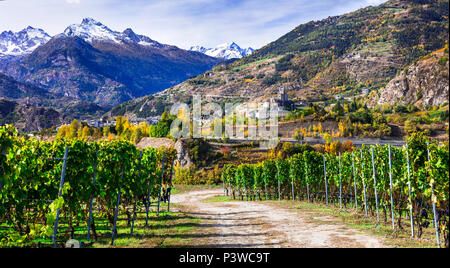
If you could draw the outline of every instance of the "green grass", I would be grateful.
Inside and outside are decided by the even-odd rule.
[[[167,204],[162,203],[160,216],[158,217],[153,206],[152,210],[149,214],[149,224],[145,228],[146,215],[144,207],[138,212],[134,227],[134,233],[131,237],[131,226],[128,225],[127,216],[124,214],[119,215],[117,223],[117,235],[115,240],[114,247],[142,248],[188,247],[196,244],[193,239],[198,238],[198,232],[202,219],[186,213],[167,213]],[[83,247],[92,248],[98,248],[111,247],[112,233],[112,227],[107,220],[95,219],[97,238],[96,240],[92,231],[91,234],[91,242],[87,243],[87,224],[83,223],[77,227],[73,238],[83,243]],[[19,247],[53,247],[53,245],[51,237],[43,237],[16,246]],[[58,229],[58,243],[61,247],[69,238],[68,225],[64,218],[62,218]],[[2,225],[0,231],[0,237],[7,234],[5,230],[8,230],[6,225]],[[178,207],[174,203],[171,207]]]
[[[192,191],[203,190],[207,190],[222,189],[223,186],[221,185],[175,185],[172,189],[172,194],[179,194],[186,193]]]
[[[246,69],[248,66],[260,63],[265,61],[269,58],[266,58],[253,62],[239,66],[233,69],[232,70],[232,71],[236,71]]]
[[[366,53],[373,56],[386,57],[392,56],[392,50],[394,46],[395,45],[391,42],[374,42],[368,44],[361,49],[358,53]]]
[[[238,201],[236,200],[232,200],[231,197],[225,196],[215,196],[207,199],[205,199],[205,202],[211,203],[224,202],[229,202]]]
[[[195,237],[197,226],[201,223],[201,219],[199,219],[183,213],[163,213],[157,218],[156,213],[152,213],[150,218],[148,227],[145,227],[145,214],[140,214],[135,222],[134,233],[132,237],[130,234],[130,226],[128,226],[125,219],[120,220],[117,227],[118,232],[115,241],[114,247],[139,248],[151,248],[188,247],[192,245],[190,237]],[[111,239],[112,237],[110,233],[101,237],[95,242],[89,245],[89,247],[98,248],[110,247]]]

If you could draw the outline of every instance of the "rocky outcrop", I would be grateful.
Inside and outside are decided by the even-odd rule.
[[[17,82],[13,78],[0,73],[0,98],[4,98],[21,103],[27,102],[39,105],[45,102],[41,100],[49,100],[53,97],[45,90],[29,84]]]
[[[177,160],[181,166],[183,168],[187,168],[193,165],[193,163],[190,158],[188,150],[186,146],[183,141],[184,140],[179,139],[175,144],[175,148],[177,152]]]
[[[414,105],[423,107],[432,106],[436,106],[447,103],[449,98],[449,69],[448,54],[440,53],[435,53],[412,65],[406,70],[389,82],[387,86],[380,93],[379,97],[375,97],[371,102],[371,106],[386,104],[395,105]]]
[[[68,122],[61,116],[61,114],[55,110],[50,108],[40,107],[36,107],[29,105],[20,105],[17,111],[21,119],[14,125],[21,129],[25,132],[40,131],[61,125]]]
[[[8,115],[12,113],[18,104],[15,102],[0,98],[0,120],[7,117]]]
[[[4,99],[0,99],[0,125],[7,124],[12,124],[16,127],[21,131],[26,132],[40,131],[61,125],[68,122],[69,120],[54,109],[42,107],[38,107],[31,105],[23,104],[19,104],[15,102]]]

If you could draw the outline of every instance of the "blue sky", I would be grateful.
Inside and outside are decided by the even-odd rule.
[[[270,42],[275,40],[299,25],[303,23],[349,12],[371,5],[378,5],[386,0],[6,0],[0,2],[0,32],[6,30],[18,31],[29,25],[35,27],[41,28],[53,35],[63,32],[68,25],[75,23],[80,23],[83,18],[91,17],[103,23],[114,30],[122,31],[127,28],[131,28],[136,32],[147,36],[162,43],[170,44],[185,48],[195,45],[202,45],[208,47],[213,47],[219,44],[234,41],[243,47],[259,48]]]

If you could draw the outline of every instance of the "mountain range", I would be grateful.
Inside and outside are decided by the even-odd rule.
[[[111,115],[132,114],[140,117],[151,114],[179,101],[185,102],[193,95],[231,96],[249,98],[253,101],[265,101],[277,96],[282,87],[286,90],[291,101],[324,102],[336,101],[336,97],[351,98],[367,92],[367,102],[381,104],[387,103],[389,94],[384,92],[387,88],[397,90],[396,99],[405,104],[413,104],[420,103],[436,105],[443,104],[443,99],[448,99],[448,70],[449,0],[390,0],[378,6],[372,6],[349,13],[303,24],[248,56],[229,64],[221,64],[207,72],[155,95],[145,97],[122,104],[112,110]],[[411,91],[412,97],[402,98],[410,82],[415,84],[416,89]],[[434,59],[416,65],[422,58],[433,57]],[[390,81],[404,81],[406,78],[406,84],[395,83]],[[414,74],[422,75],[409,75],[408,70],[414,70]],[[440,86],[432,86],[437,82]]]
[[[45,32],[30,27],[18,33],[3,32],[1,41],[0,74],[0,96],[16,102],[20,105],[39,105],[53,108],[65,115],[85,115],[98,116],[109,110],[109,116],[124,115],[142,117],[159,115],[176,102],[189,102],[193,94],[242,97],[256,101],[266,101],[276,96],[283,87],[292,101],[329,102],[339,97],[349,98],[365,95],[368,105],[396,104],[409,105],[441,105],[448,97],[448,72],[449,0],[390,0],[378,6],[372,6],[349,13],[303,24],[258,50],[242,49],[235,43],[225,44],[213,49],[192,46],[190,51],[159,43],[149,38],[135,33],[130,28],[122,32],[113,31],[103,24],[92,19],[84,19],[81,23],[69,26],[64,32],[49,39]]]
[[[189,50],[192,51],[200,52],[212,57],[226,59],[224,60],[239,59],[243,57],[251,55],[254,51],[254,49],[250,47],[245,49],[243,49],[238,45],[234,42],[230,42],[232,43],[228,43],[220,45],[214,48],[207,48],[200,46],[195,46],[190,48]]]
[[[223,60],[212,57],[196,52],[184,50],[174,46],[162,44],[147,37],[135,33],[130,28],[122,32],[113,31],[101,23],[92,19],[84,19],[81,23],[71,25],[62,33],[57,35],[52,38],[42,30],[34,29],[30,27],[18,33],[4,32],[0,41],[2,54],[0,61],[0,72],[22,83],[26,83],[49,91],[50,93],[93,103],[106,107],[111,107],[128,100],[160,91],[182,82],[191,77],[204,72]]]

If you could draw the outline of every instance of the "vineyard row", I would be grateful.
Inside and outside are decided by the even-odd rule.
[[[59,140],[47,142],[17,137],[14,127],[0,127],[0,207],[0,246],[34,246],[36,241],[51,240],[51,246],[59,246],[62,239],[73,238],[76,231],[83,227],[87,234],[87,238],[89,242],[91,231],[97,239],[96,222],[104,220],[112,231],[113,243],[116,232],[117,216],[125,213],[133,226],[139,208],[144,208],[148,216],[152,200],[157,200],[158,212],[162,193],[166,195],[170,194],[173,164],[176,154],[175,150],[157,149],[149,149],[140,151],[130,142],[119,140],[91,143],[80,140]],[[166,191],[163,187],[168,187]]]
[[[442,237],[447,248],[449,241],[449,144],[441,145],[434,143],[430,144],[427,138],[418,132],[410,137],[406,146],[399,148],[388,146],[364,146],[360,149],[354,148],[353,152],[334,154],[323,154],[312,150],[308,150],[287,159],[268,160],[258,164],[226,165],[222,174],[225,193],[235,199],[260,200],[277,199],[304,200],[310,202],[322,202],[328,204],[335,204],[341,209],[350,207],[366,216],[376,213],[378,225],[384,212],[384,221],[391,217],[393,228],[402,228],[402,216],[407,214],[411,228],[411,236],[422,237],[423,228],[429,228],[431,222],[435,229],[437,244],[440,248]]]

